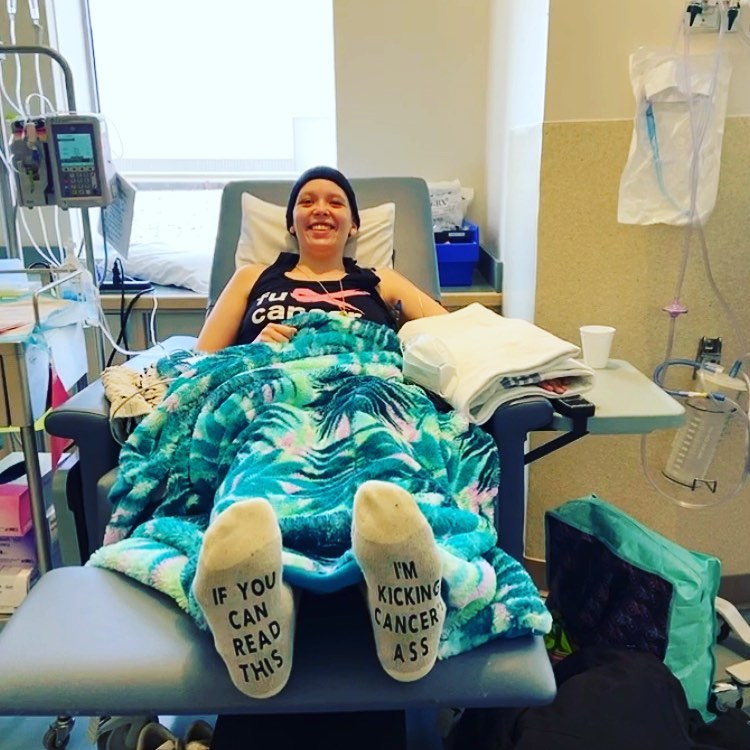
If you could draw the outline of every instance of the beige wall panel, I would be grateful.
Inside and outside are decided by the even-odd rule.
[[[537,289],[537,324],[569,340],[578,341],[577,326],[586,323],[608,323],[617,327],[612,356],[626,359],[648,375],[664,359],[670,336],[670,317],[660,309],[674,298],[687,230],[668,226],[629,226],[617,224],[617,206],[620,175],[627,156],[632,127],[629,121],[614,122],[546,123],[544,130]],[[750,524],[750,490],[746,489],[732,502],[707,510],[686,510],[660,495],[645,478],[640,463],[640,437],[588,437],[531,466],[530,474],[528,555],[543,557],[543,510],[592,491],[622,507],[635,517],[684,545],[722,557],[725,575],[750,572],[746,535]],[[744,338],[750,330],[750,311],[745,301],[750,284],[750,193],[747,176],[750,165],[750,119],[733,117],[727,121],[717,206],[704,231],[715,282],[738,317],[734,328],[707,282],[696,235],[693,239],[680,299],[691,311],[676,322],[672,357],[694,357],[700,335],[722,336],[727,362],[749,349]],[[691,495],[659,478],[675,432],[655,434],[647,440],[647,464],[662,489],[679,498],[692,500]],[[718,495],[726,494],[740,476],[735,460],[721,481]],[[690,380],[677,370],[668,383],[674,387],[690,387]],[[740,434],[732,433],[732,445],[739,446]]]

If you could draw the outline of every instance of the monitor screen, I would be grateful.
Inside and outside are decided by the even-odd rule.
[[[68,133],[56,133],[57,139],[59,157],[62,169],[67,169],[84,167],[85,168],[93,168],[95,161],[94,147],[93,142],[92,133],[88,132],[72,132]]]

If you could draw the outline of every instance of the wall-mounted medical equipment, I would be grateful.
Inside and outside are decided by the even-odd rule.
[[[98,115],[75,114],[46,116],[29,120],[17,120],[13,125],[14,135],[10,150],[18,191],[18,204],[27,207],[57,205],[64,209],[102,207],[112,203],[117,193],[116,175],[110,153],[105,121]]]
[[[738,28],[737,20],[740,14],[740,0],[729,0],[723,8],[717,0],[690,0],[687,4],[685,12],[686,16],[685,20],[690,32],[732,32]]]
[[[701,370],[700,372],[701,387],[706,391],[684,392],[671,392],[677,396],[687,396],[685,403],[686,414],[684,423],[675,436],[663,474],[672,481],[694,490],[705,487],[715,494],[719,480],[711,474],[714,460],[722,438],[726,431],[731,419],[741,411],[738,400],[748,389],[745,381],[719,370]],[[654,378],[663,388],[662,379],[664,370],[671,364],[698,366],[698,362],[686,360],[672,360],[659,366]]]

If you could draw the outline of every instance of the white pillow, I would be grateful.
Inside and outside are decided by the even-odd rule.
[[[271,265],[281,252],[298,252],[296,241],[286,228],[286,207],[266,202],[249,193],[242,193],[242,220],[240,237],[236,248],[235,263],[237,268],[250,264]],[[378,206],[359,210],[361,225],[356,235],[348,241],[345,247],[345,256],[356,258],[359,265],[366,268],[393,267],[395,203],[385,203]]]
[[[213,250],[199,250],[191,249],[180,251],[165,243],[155,243],[131,245],[127,259],[122,259],[123,269],[128,276],[149,281],[155,284],[183,287],[201,294],[207,294],[213,258]]]

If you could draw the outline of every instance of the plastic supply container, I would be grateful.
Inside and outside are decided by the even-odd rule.
[[[710,476],[711,466],[722,437],[735,409],[731,403],[707,398],[688,398],[685,404],[686,410],[685,421],[675,437],[669,458],[663,473],[670,479],[694,490],[703,485],[715,493],[718,481]],[[740,392],[746,390],[744,381],[730,377],[722,373],[704,374],[704,379],[706,388],[723,394],[733,401],[737,400]]]
[[[463,227],[457,230],[436,232],[435,237],[440,287],[463,286],[471,286],[475,269],[479,258],[479,227],[471,222],[465,222]]]

